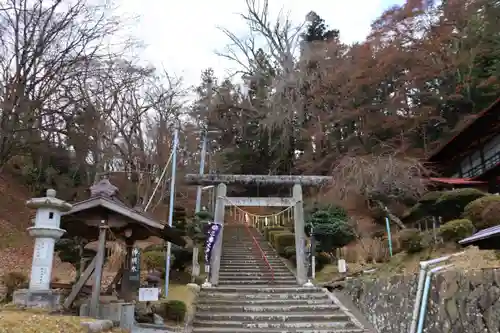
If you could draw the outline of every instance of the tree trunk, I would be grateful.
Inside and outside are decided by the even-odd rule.
[[[387,216],[388,216],[390,221],[394,222],[396,224],[402,229],[406,229],[406,227],[400,219],[395,215],[389,211],[389,210],[382,202],[378,201],[377,202],[377,203],[382,210],[386,212]]]

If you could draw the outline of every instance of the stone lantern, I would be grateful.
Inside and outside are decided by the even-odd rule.
[[[61,213],[71,210],[72,205],[62,200],[56,198],[56,191],[52,189],[48,189],[45,197],[35,198],[27,201],[27,207],[37,209],[33,227],[27,228],[29,235],[35,238],[34,250],[29,285],[29,290],[17,290],[14,295],[14,302],[23,304],[30,307],[46,307],[55,308],[59,306],[60,294],[51,290],[50,286],[54,253],[55,242],[66,232],[60,228]]]

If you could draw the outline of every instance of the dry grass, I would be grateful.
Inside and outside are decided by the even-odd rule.
[[[450,261],[455,267],[460,268],[466,270],[471,270],[493,268],[500,268],[500,252],[493,250],[480,250],[476,247],[472,246],[466,249],[464,254],[459,256],[453,257]]]
[[[81,317],[54,315],[49,315],[46,311],[33,309],[27,310],[2,309],[0,312],[0,332],[3,333],[81,333],[88,333],[87,329],[81,326],[82,322],[92,321],[92,319]],[[125,331],[119,329],[115,329],[109,332],[116,333]]]
[[[386,261],[373,263],[364,261],[355,263],[348,263],[348,273],[350,274],[366,270],[376,268],[375,272],[369,275],[371,277],[387,277],[400,274],[405,275],[415,274],[419,272],[420,262],[444,256],[462,251],[466,252],[463,255],[452,257],[448,263],[453,264],[455,268],[466,270],[472,270],[494,268],[500,268],[500,252],[492,250],[480,250],[476,247],[469,247],[465,249],[461,249],[452,243],[438,248],[431,248],[415,254],[409,254],[405,252],[398,253]],[[341,277],[342,275],[338,273],[337,266],[332,264],[327,266],[321,271],[317,273],[315,281],[319,283],[331,281]]]
[[[389,249],[387,241],[377,238],[363,238],[356,242],[347,246],[342,249],[343,258],[349,263],[373,264],[388,261],[390,257]],[[396,253],[400,251],[399,241],[395,238],[393,238],[393,253]]]

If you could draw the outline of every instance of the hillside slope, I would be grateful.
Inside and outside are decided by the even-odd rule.
[[[26,207],[26,202],[31,197],[28,189],[7,173],[1,173],[0,178],[0,276],[8,272],[15,271],[21,271],[27,274],[30,272],[33,250],[34,241],[25,230],[32,225],[31,221],[35,215],[36,212]],[[71,265],[61,263],[56,256],[54,264],[54,276],[61,280],[69,280],[73,275],[73,270]]]

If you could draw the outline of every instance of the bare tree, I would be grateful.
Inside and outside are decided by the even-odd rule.
[[[183,92],[180,79],[173,78],[167,74],[158,75],[155,68],[139,66],[132,61],[111,57],[105,61],[96,61],[85,64],[81,75],[73,80],[67,95],[73,106],[79,109],[74,113],[81,114],[80,128],[74,124],[69,125],[68,132],[74,135],[75,140],[71,140],[71,144],[79,147],[77,154],[84,158],[86,163],[93,166],[94,180],[104,173],[120,173],[134,184],[135,204],[139,204],[146,200],[164,165],[167,161],[171,137],[172,127],[181,112]]]
[[[371,155],[367,156],[346,156],[340,160],[338,164],[332,171],[333,181],[332,191],[339,194],[342,200],[352,195],[356,196],[360,196],[371,202],[376,204],[379,208],[387,212],[392,221],[398,224],[401,228],[406,228],[399,218],[390,211],[390,207],[392,203],[414,201],[418,199],[427,189],[427,183],[426,179],[430,172],[418,160],[410,158],[403,158],[390,155]]]
[[[297,70],[299,64],[298,59],[300,44],[300,34],[304,24],[294,25],[287,15],[280,12],[276,20],[270,19],[269,6],[269,1],[246,0],[247,10],[240,15],[247,24],[249,34],[245,37],[238,36],[229,30],[222,28],[222,30],[229,39],[230,43],[224,52],[218,52],[219,55],[233,61],[242,68],[239,72],[247,80],[260,80],[265,77],[270,77],[269,87],[266,89],[270,104],[263,111],[261,105],[257,106],[250,105],[250,109],[258,112],[260,116],[264,116],[263,125],[272,128],[278,125],[284,129],[283,136],[289,136],[290,132],[285,129],[292,130],[292,122],[299,110],[302,115],[303,101],[300,91],[302,77]]]
[[[0,99],[1,103],[0,116],[0,166],[6,163],[12,156],[21,152],[28,146],[49,139],[53,140],[64,124],[64,112],[67,105],[60,97],[60,91],[65,81],[79,74],[75,66],[83,61],[96,57],[105,46],[105,39],[120,29],[120,24],[108,11],[105,4],[90,5],[84,0],[68,1],[18,0],[8,0],[0,2],[0,78],[1,82]]]

